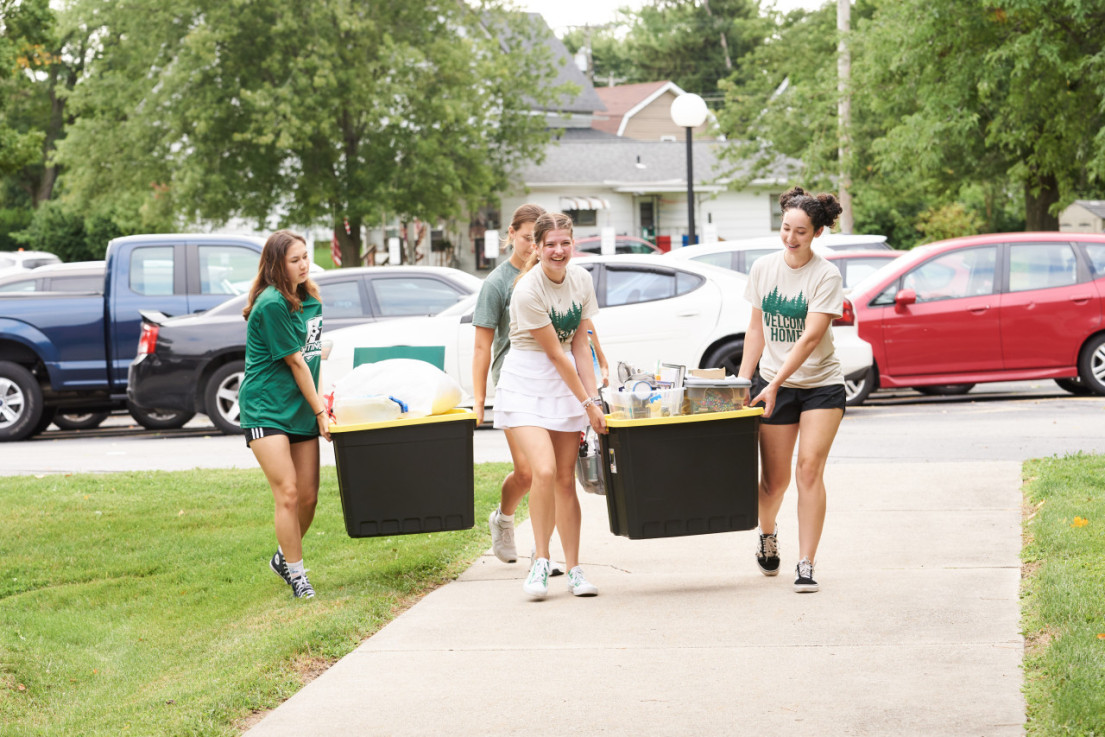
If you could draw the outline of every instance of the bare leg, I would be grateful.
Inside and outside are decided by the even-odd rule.
[[[250,447],[258,461],[270,485],[275,502],[274,523],[277,540],[287,561],[302,561],[302,532],[300,524],[297,470],[293,460],[288,439],[285,435],[273,435],[251,441]]]
[[[555,490],[555,515],[556,525],[565,556],[566,571],[570,571],[578,564],[581,523],[581,510],[576,491],[575,476],[575,467],[579,446],[579,432],[557,432],[551,432],[556,461]]]
[[[796,469],[796,484],[798,492],[799,557],[814,562],[824,523],[826,511],[826,491],[823,476],[828,454],[843,417],[843,411],[838,409],[805,410],[800,416],[799,429],[798,457]]]
[[[319,441],[315,439],[290,445],[291,458],[296,470],[297,502],[300,538],[304,537],[313,521],[317,504],[320,471],[319,466]]]
[[[504,432],[508,443],[514,467],[513,471],[507,475],[502,485],[500,509],[503,514],[512,515],[521,501],[529,491],[532,481],[532,475],[528,461],[521,449],[515,436],[516,428],[506,428]]]
[[[799,424],[779,425],[761,424],[760,429],[761,476],[758,495],[758,509],[760,529],[761,533],[769,535],[775,532],[776,518],[782,503],[784,494],[790,482],[792,456],[799,431]]]
[[[557,468],[556,463],[557,459],[551,432],[543,428],[531,426],[512,428],[515,441],[531,471],[531,481],[529,493],[529,507],[531,523],[533,529],[536,549],[536,557],[549,559],[549,545],[556,521],[555,489]]]

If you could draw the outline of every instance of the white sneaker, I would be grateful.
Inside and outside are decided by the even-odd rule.
[[[578,596],[593,596],[597,595],[598,591],[597,587],[593,584],[586,580],[581,567],[577,565],[568,572],[567,577],[568,588],[573,595]]]
[[[549,576],[554,577],[564,575],[564,572],[558,563],[549,559]],[[534,546],[531,550],[531,554],[530,558],[531,562],[531,567],[536,557],[536,549]]]
[[[544,558],[537,558],[534,562],[527,578],[523,585],[524,592],[537,599],[543,599],[547,596],[548,588],[549,560]]]
[[[489,525],[492,541],[492,552],[500,560],[505,563],[513,563],[517,561],[517,553],[514,541],[514,526],[513,521],[508,521],[503,518],[498,507],[489,515]]]

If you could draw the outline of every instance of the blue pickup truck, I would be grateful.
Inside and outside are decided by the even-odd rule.
[[[257,271],[263,240],[248,236],[197,234],[133,235],[112,240],[107,250],[103,293],[41,293],[0,295],[0,442],[25,439],[45,429],[57,413],[102,412],[126,407],[140,424],[150,428],[165,429],[182,426],[192,416],[182,412],[149,410],[126,403],[128,367],[136,355],[141,328],[140,310],[155,310],[170,316],[203,311],[247,290]]]

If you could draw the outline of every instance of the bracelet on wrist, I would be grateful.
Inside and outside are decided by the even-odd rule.
[[[581,407],[585,409],[594,404],[594,398],[589,397],[581,402]]]
[[[315,413],[316,418],[317,417],[321,415],[326,411],[324,407],[323,409]]]

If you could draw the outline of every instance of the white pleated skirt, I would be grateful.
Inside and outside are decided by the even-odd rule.
[[[586,411],[568,387],[545,352],[513,349],[506,354],[495,390],[494,411],[494,428],[508,428],[535,426],[554,431],[573,432],[583,431],[589,424]],[[567,352],[568,360],[575,366],[573,353]]]

